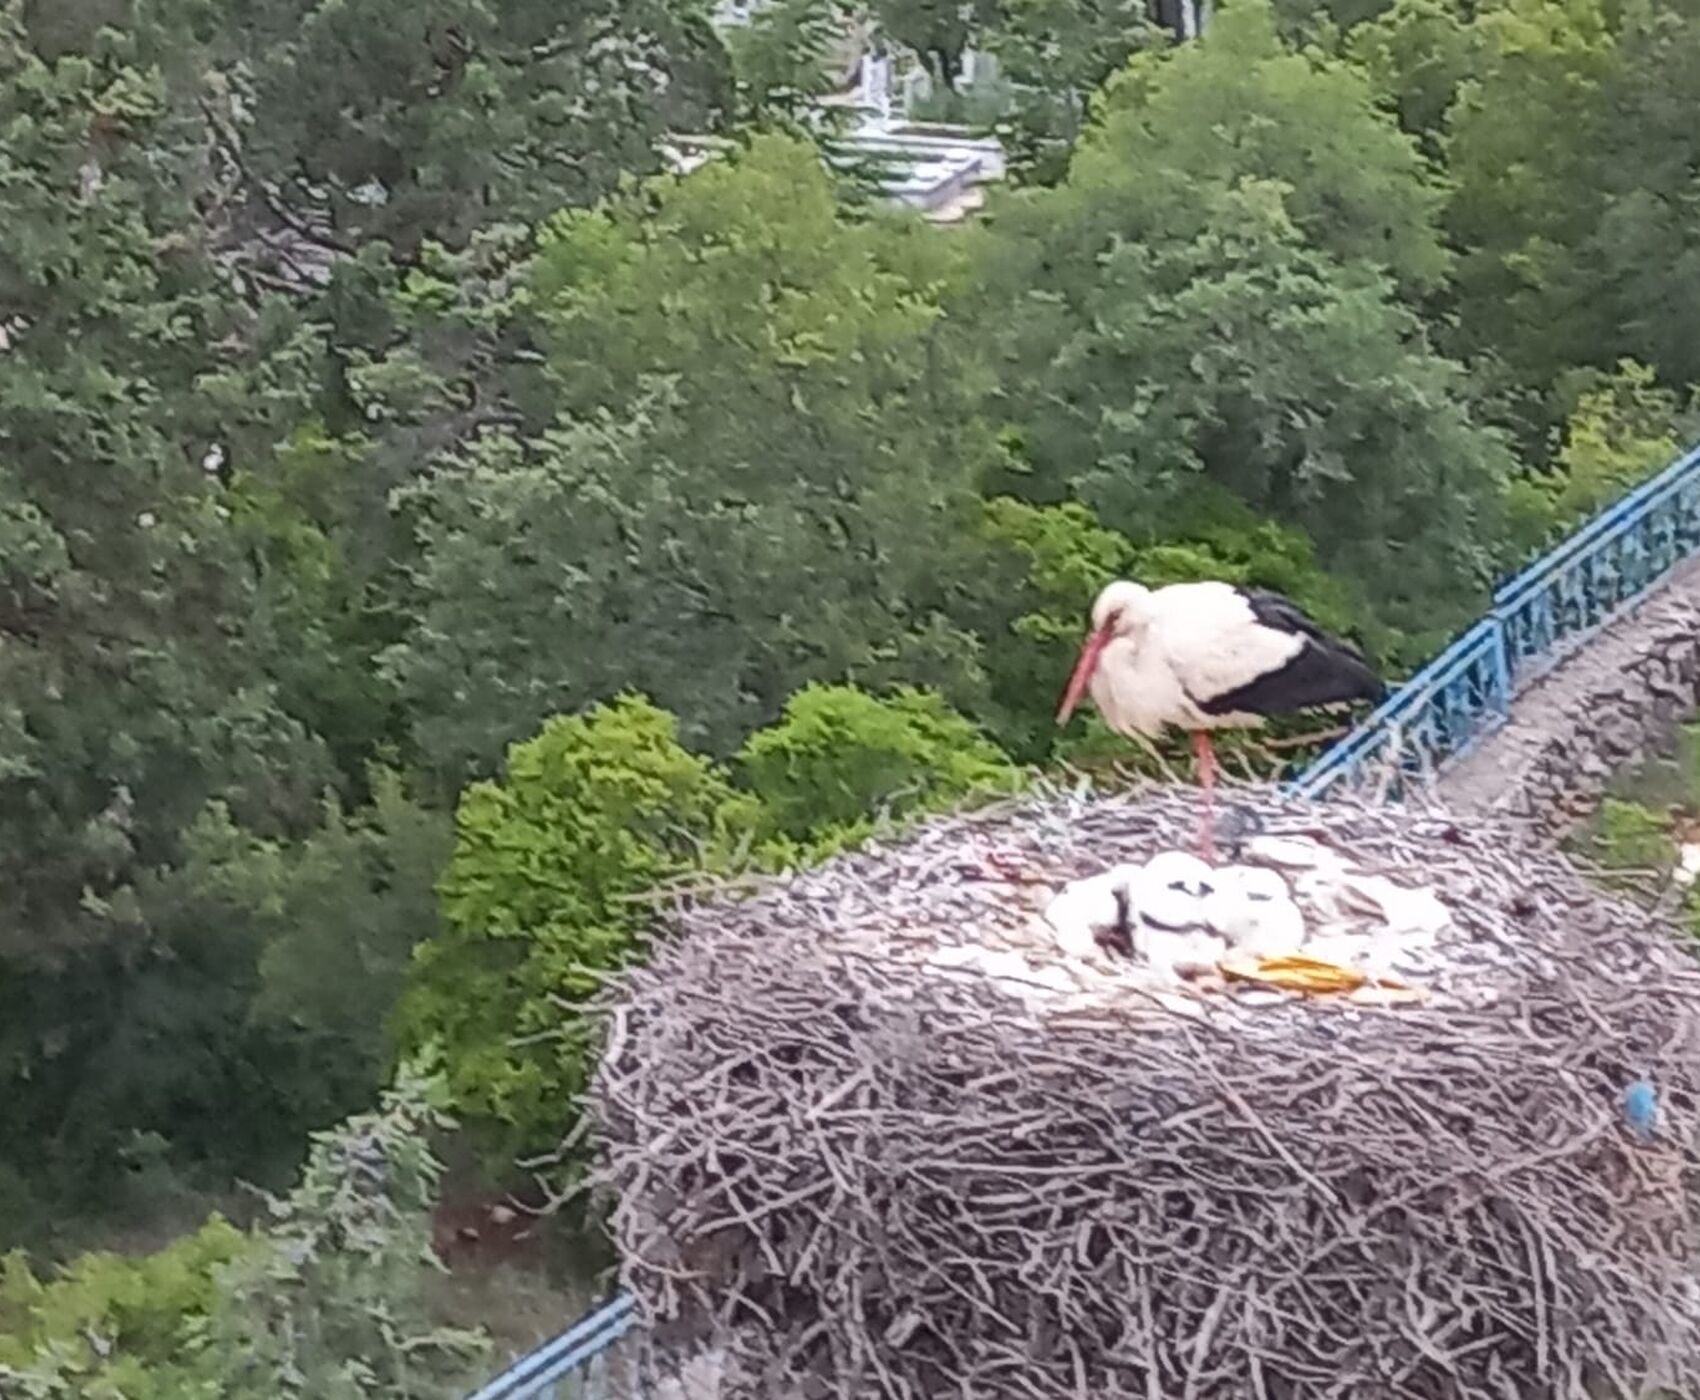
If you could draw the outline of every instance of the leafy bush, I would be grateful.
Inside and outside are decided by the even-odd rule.
[[[1051,716],[1085,626],[1088,603],[1107,582],[1128,572],[1134,552],[1131,542],[1102,526],[1088,507],[1075,503],[1036,506],[1009,496],[987,501],[981,527],[988,559],[976,585],[975,628],[992,642],[984,656],[990,684],[984,716],[997,739],[1011,753],[1024,760],[1039,761],[1050,754],[1055,735]]]
[[[779,722],[752,735],[736,758],[740,778],[759,803],[759,829],[770,857],[788,862],[816,860],[853,844],[885,825],[1015,789],[1020,773],[997,747],[933,692],[902,688],[883,699],[849,686],[810,686],[793,697]]]
[[[313,1137],[308,1160],[295,1189],[285,1198],[268,1198],[259,1247],[241,1252],[215,1270],[218,1300],[210,1312],[197,1366],[217,1400],[461,1400],[484,1364],[487,1347],[480,1335],[439,1325],[431,1315],[425,1284],[439,1266],[431,1251],[431,1217],[442,1169],[429,1147],[432,1139],[453,1126],[436,1107],[443,1087],[404,1067],[376,1109]]]
[[[433,1106],[441,1088],[404,1068],[377,1110],[317,1135],[296,1188],[286,1198],[267,1198],[263,1223],[247,1234],[215,1215],[197,1232],[146,1258],[87,1253],[51,1282],[40,1281],[20,1252],[0,1262],[0,1394],[25,1400],[428,1400],[458,1400],[483,1362],[485,1346],[477,1335],[439,1327],[429,1314],[424,1286],[436,1264],[430,1253],[430,1215],[442,1169],[428,1148],[431,1138],[451,1125]]]
[[[675,719],[646,700],[627,696],[578,716],[558,716],[508,754],[503,781],[478,783],[465,790],[456,816],[456,848],[439,887],[445,930],[418,950],[400,1015],[402,1040],[441,1056],[457,1107],[489,1125],[502,1125],[501,1153],[545,1146],[568,1124],[589,1072],[589,1045],[572,1009],[596,991],[605,973],[627,962],[641,947],[647,911],[628,897],[685,871],[723,866],[743,806],[716,765],[680,746]]]
[[[197,1232],[139,1260],[105,1252],[84,1253],[55,1280],[40,1281],[22,1252],[14,1251],[0,1265],[0,1394],[33,1384],[41,1396],[80,1395],[92,1400],[179,1400],[191,1380],[185,1365],[199,1330],[217,1300],[216,1270],[240,1257],[250,1247],[247,1236],[216,1214]]]
[[[696,872],[719,876],[751,863],[772,867],[814,860],[851,845],[882,825],[1016,786],[1020,775],[999,750],[933,692],[901,690],[882,700],[850,687],[816,686],[796,695],[780,721],[750,737],[735,763],[741,787],[724,768],[680,745],[675,718],[645,699],[629,695],[581,716],[557,717],[509,754],[503,781],[475,784],[461,798],[456,849],[440,886],[444,930],[418,951],[400,1018],[403,1041],[441,1058],[458,1110],[478,1123],[497,1159],[553,1146],[571,1127],[597,1051],[592,1025],[576,1012],[613,971],[642,955],[653,909],[642,897],[661,883]]]
[[[1654,370],[1625,359],[1612,372],[1583,375],[1576,403],[1565,424],[1556,459],[1551,471],[1521,474],[1508,483],[1510,550],[1523,556],[1533,554],[1675,459],[1681,449],[1678,431],[1684,416],[1677,396],[1658,385]]]

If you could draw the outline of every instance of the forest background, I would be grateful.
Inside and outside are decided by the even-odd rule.
[[[916,814],[1016,788],[1036,769],[1104,760],[1103,733],[1058,736],[1049,717],[1094,588],[1110,577],[1231,579],[1282,589],[1399,674],[1481,609],[1493,581],[1693,438],[1700,340],[1700,0],[1226,0],[1202,43],[1173,45],[1128,0],[777,0],[745,28],[722,29],[692,0],[0,0],[0,1249],[0,1378],[26,1395],[448,1394],[482,1362],[477,1338],[447,1330],[420,1270],[441,1152],[492,1190],[571,1133],[593,1043],[573,1009],[644,942],[644,893],[663,883],[812,861]],[[1014,166],[983,215],[947,228],[886,208],[814,109],[849,20],[870,20],[932,68],[940,114],[996,121]],[[672,133],[730,136],[732,152],[686,177],[664,171]],[[995,91],[960,84],[968,47],[998,59]]]

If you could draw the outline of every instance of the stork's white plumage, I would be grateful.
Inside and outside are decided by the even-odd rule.
[[[1232,949],[1258,957],[1278,957],[1298,953],[1306,938],[1306,923],[1284,879],[1274,870],[1251,866],[1232,866],[1215,873],[1213,892],[1205,901],[1205,920],[1211,929],[1223,937]]]
[[[1129,888],[1133,917],[1131,940],[1134,953],[1160,975],[1170,980],[1214,968],[1227,951],[1226,943],[1207,929],[1205,913],[1212,891],[1209,866],[1184,852],[1159,852],[1135,877]]]
[[[1099,875],[1074,882],[1051,900],[1044,915],[1056,932],[1060,948],[1067,956],[1089,962],[1095,959],[1099,950],[1117,951],[1126,955],[1132,952],[1130,937],[1132,915],[1129,890],[1141,874],[1141,866],[1118,865]]]
[[[1359,699],[1380,700],[1384,687],[1359,652],[1325,633],[1292,602],[1276,594],[1217,582],[1178,584],[1154,590],[1121,579],[1106,586],[1093,604],[1090,631],[1059,707],[1057,721],[1064,724],[1087,692],[1107,724],[1119,733],[1156,737],[1171,725],[1191,732],[1206,804],[1200,843],[1206,859],[1213,859],[1211,804],[1216,772],[1210,732],[1218,728],[1259,726],[1272,715]]]

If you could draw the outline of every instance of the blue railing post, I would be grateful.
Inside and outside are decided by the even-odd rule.
[[[609,1349],[640,1320],[634,1296],[623,1292],[607,1305],[588,1314],[557,1337],[524,1356],[472,1396],[470,1400],[555,1400],[560,1382]]]
[[[1512,701],[1512,684],[1509,645],[1507,629],[1496,608],[1491,618],[1493,667],[1494,677],[1493,698],[1503,718],[1508,718]]]

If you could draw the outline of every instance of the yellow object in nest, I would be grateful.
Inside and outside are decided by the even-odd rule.
[[[1421,1000],[1421,993],[1394,979],[1386,978],[1374,979],[1355,969],[1299,954],[1268,957],[1237,954],[1220,961],[1220,971],[1230,980],[1242,980],[1310,995],[1355,994],[1354,999],[1372,1000],[1386,1004]]]

